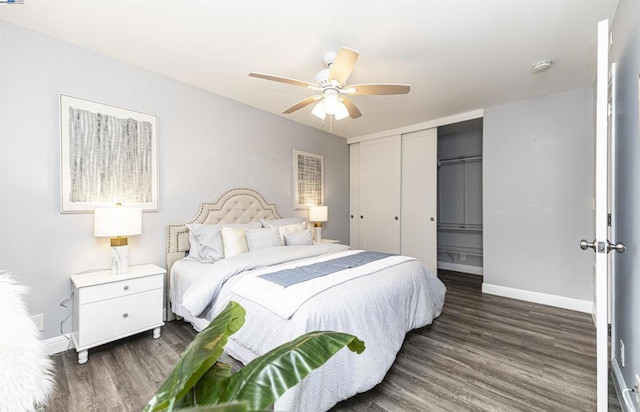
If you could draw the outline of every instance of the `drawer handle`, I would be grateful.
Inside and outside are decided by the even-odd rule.
[[[126,284],[123,288],[124,290],[128,290],[129,288],[128,284],[127,286]]]
[[[128,313],[124,313],[122,316],[123,318],[127,318],[128,317]]]

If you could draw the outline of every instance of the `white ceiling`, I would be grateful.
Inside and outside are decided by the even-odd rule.
[[[328,132],[329,126],[311,114],[311,105],[291,115],[280,114],[284,109],[314,93],[308,89],[249,77],[248,73],[254,71],[314,82],[315,74],[323,68],[322,54],[345,46],[358,50],[361,54],[348,83],[408,83],[413,87],[407,96],[353,96],[352,100],[364,115],[355,120],[349,118],[333,123],[333,133],[345,137],[352,137],[401,127],[526,98],[594,84],[597,22],[612,17],[618,0],[466,0],[380,1],[253,1],[137,0],[119,1],[97,0],[26,0],[25,5],[0,5],[0,19],[35,30],[103,54]],[[552,70],[534,75],[530,67],[541,59],[552,59]]]

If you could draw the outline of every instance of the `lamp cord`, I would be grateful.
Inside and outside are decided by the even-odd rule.
[[[637,394],[637,390],[634,386],[633,388],[627,388],[622,390],[622,398],[623,398],[625,403],[628,410],[634,410],[632,406],[629,404],[629,400],[628,399],[625,395],[626,392],[636,392]]]

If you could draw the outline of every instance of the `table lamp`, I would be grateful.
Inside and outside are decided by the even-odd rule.
[[[115,207],[104,207],[96,208],[94,212],[94,235],[97,237],[111,237],[112,269],[112,274],[123,274],[128,272],[128,240],[126,236],[138,235],[141,234],[142,214],[142,210],[138,208],[123,207],[120,203]]]
[[[322,222],[328,221],[328,207],[323,205],[318,205],[309,207],[309,221],[314,223],[315,227],[315,242],[322,242],[321,232],[321,228]]]

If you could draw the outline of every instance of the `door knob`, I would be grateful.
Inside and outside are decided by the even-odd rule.
[[[589,248],[593,248],[595,252],[596,250],[596,241],[588,242],[588,241],[584,239],[580,241],[580,247],[582,250],[586,250]]]
[[[627,249],[625,245],[621,242],[617,242],[616,244],[612,244],[611,242],[607,241],[607,253],[611,251],[612,250],[614,250],[619,253],[622,253]]]

